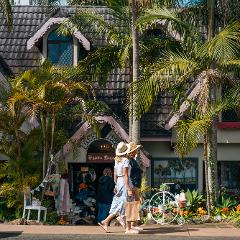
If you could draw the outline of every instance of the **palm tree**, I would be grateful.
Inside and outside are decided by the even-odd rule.
[[[84,97],[92,93],[91,85],[86,82],[80,81],[73,81],[69,74],[71,70],[59,69],[55,68],[49,62],[44,62],[38,69],[26,71],[22,74],[14,79],[13,85],[14,93],[9,100],[10,107],[14,110],[14,106],[19,102],[24,104],[26,109],[33,118],[39,117],[39,119],[41,126],[43,142],[43,177],[45,176],[46,164],[49,157],[53,154],[56,114],[65,106],[75,99],[78,101],[81,107],[84,100]],[[74,97],[79,96],[78,99]]]
[[[0,7],[3,11],[4,15],[6,19],[9,30],[12,28],[13,20],[12,15],[12,11],[11,4],[9,0],[0,0]]]
[[[25,184],[28,185],[36,184],[39,179],[39,174],[40,150],[39,146],[40,146],[39,132],[37,129],[27,130],[22,126],[27,120],[29,116],[24,109],[24,105],[19,102],[14,106],[15,109],[14,114],[9,109],[8,101],[13,94],[13,89],[4,89],[2,86],[0,97],[1,106],[0,107],[0,130],[1,134],[0,141],[0,152],[5,155],[8,159],[7,163],[0,165],[0,178],[7,177],[5,182],[0,185],[0,196],[6,200],[7,207],[18,207],[22,206],[22,191]]]
[[[132,0],[106,0],[108,1],[103,1],[110,11],[110,13],[115,20],[111,22],[107,21],[94,10],[81,10],[74,16],[65,22],[61,30],[63,32],[67,32],[72,31],[77,28],[83,31],[87,29],[87,31],[92,33],[92,37],[96,38],[105,36],[105,38],[109,44],[104,45],[88,55],[84,60],[79,63],[79,74],[87,73],[89,76],[89,73],[101,82],[106,81],[107,77],[113,68],[123,68],[130,65],[130,71],[133,82],[138,82],[142,60],[140,55],[141,51],[147,53],[146,49],[153,49],[158,45],[164,45],[163,42],[167,43],[166,39],[155,38],[156,42],[144,42],[139,35],[139,31],[135,24],[139,16],[144,13],[146,7],[151,7],[159,2],[160,5],[166,2],[164,1],[154,1],[144,0],[140,1]],[[140,130],[139,117],[135,108],[137,96],[136,88],[129,92],[131,100],[129,106],[129,135],[131,140],[137,143],[140,143]],[[181,23],[174,13],[170,10],[165,8],[154,9],[153,13],[150,11],[145,13],[141,22],[141,27],[147,28],[150,24],[143,25],[147,14],[149,20],[152,14],[154,19],[164,19],[164,29],[167,29],[167,24],[169,21],[174,22]],[[119,22],[121,27],[115,23]],[[170,1],[174,3],[178,1]]]
[[[185,85],[187,83],[193,86],[193,90],[190,92],[189,97],[181,106],[179,112],[174,115],[172,119],[175,119],[175,123],[190,107],[190,102],[198,100],[197,103],[198,109],[203,115],[212,103],[212,99],[210,93],[212,88],[218,86],[224,81],[233,81],[239,68],[239,49],[240,51],[239,38],[240,22],[238,21],[229,25],[218,34],[204,43],[197,39],[187,38],[187,44],[183,41],[177,51],[166,51],[163,57],[159,61],[152,65],[150,74],[145,77],[141,82],[138,89],[139,91],[139,112],[142,113],[147,111],[160,91],[170,91],[175,87]],[[208,170],[209,183],[210,194],[210,205],[214,206],[216,198],[216,187],[213,185],[217,183],[213,173],[215,167],[213,157],[208,146],[207,148],[207,158],[211,169]],[[207,142],[212,141],[211,139],[207,139]]]

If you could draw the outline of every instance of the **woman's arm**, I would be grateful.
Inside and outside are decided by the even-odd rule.
[[[115,195],[117,192],[116,183],[117,185],[117,173],[115,168],[114,171],[114,184],[115,182],[114,191]]]
[[[126,187],[128,192],[128,196],[132,196],[132,191],[129,184],[128,168],[129,167],[124,167],[123,169],[123,173],[125,180]]]
[[[117,181],[117,173],[115,168],[114,170],[114,182],[116,185]]]

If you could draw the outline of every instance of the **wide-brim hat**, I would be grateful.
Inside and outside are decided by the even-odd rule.
[[[118,156],[122,156],[128,153],[130,149],[130,145],[123,142],[120,142],[117,146],[116,151],[116,155]]]
[[[137,144],[136,144],[132,142],[129,143],[130,149],[128,153],[130,153],[136,150],[142,146]]]

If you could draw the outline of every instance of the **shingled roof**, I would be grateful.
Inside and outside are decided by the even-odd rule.
[[[0,18],[2,23],[0,27],[0,55],[4,60],[8,67],[10,72],[17,74],[22,72],[22,71],[38,67],[40,64],[40,60],[39,49],[41,49],[41,42],[36,46],[29,50],[27,50],[27,42],[42,25],[52,17],[68,17],[74,14],[79,8],[75,6],[54,7],[44,6],[13,6],[13,30],[9,33],[2,12],[0,12]],[[130,78],[129,71],[127,68],[123,73],[116,69],[112,73],[105,87],[97,86],[97,93],[98,99],[106,102],[127,128],[128,117],[124,109],[126,91]],[[142,136],[165,136],[171,133],[160,126],[161,122],[166,120],[171,110],[172,98],[169,96],[164,95],[159,97],[155,106],[142,118],[141,125],[141,132]],[[99,6],[93,9],[109,21],[116,21],[111,15],[109,9]],[[83,32],[84,36],[89,40],[92,45],[97,46],[101,45],[105,39],[91,39],[91,33]],[[121,23],[116,22],[121,30]],[[94,7],[83,7],[89,9]]]

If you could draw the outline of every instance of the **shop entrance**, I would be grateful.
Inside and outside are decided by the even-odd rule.
[[[69,163],[68,170],[69,168],[69,175],[70,193],[71,197],[76,205],[76,212],[79,211],[79,220],[76,224],[92,224],[96,223],[97,207],[97,199],[98,183],[98,179],[102,176],[104,168],[110,168],[113,173],[114,163],[114,148],[112,144],[104,139],[100,139],[93,142],[89,147],[87,153],[87,161],[84,163]]]

